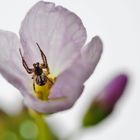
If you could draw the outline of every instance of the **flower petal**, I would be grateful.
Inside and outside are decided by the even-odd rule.
[[[18,38],[15,34],[11,32],[5,31],[0,30],[0,72],[5,79],[10,83],[20,90],[24,90],[25,87],[26,89],[26,83],[28,79],[27,75],[26,75],[22,65],[21,59],[19,53],[19,49],[21,46],[20,42]]]
[[[86,39],[86,31],[79,17],[73,13],[64,8],[60,6],[55,6],[55,4],[53,3],[46,2],[40,1],[42,2],[39,2],[35,5],[33,7],[28,13],[22,23],[20,32],[21,40],[25,53],[25,57],[31,66],[34,62],[42,60],[41,59],[40,54],[37,47],[36,46],[36,42],[38,43],[46,55],[49,63],[50,71],[55,75],[57,75],[65,69],[69,64],[72,60],[73,56],[77,53],[84,44]],[[32,54],[32,59],[31,57]]]
[[[53,113],[61,111],[68,109],[73,106],[74,102],[71,100],[68,99],[70,98],[63,97],[51,99],[47,101],[43,101],[39,100],[32,95],[30,94],[25,94],[28,96],[25,96],[24,101],[25,104],[29,107],[37,111],[37,112],[51,114],[49,113]],[[79,87],[79,91],[80,93],[78,94],[82,93],[83,89],[83,88],[80,89]]]
[[[93,72],[100,58],[102,51],[102,43],[99,37],[98,38],[97,36],[93,38],[90,43],[89,43],[84,47],[81,50],[81,51],[74,60],[71,66],[66,69],[63,73],[59,75],[56,81],[56,84],[53,86],[52,91],[52,92],[49,97],[52,98],[65,97],[72,98],[72,101],[75,97],[75,100],[79,97],[81,93],[78,92],[80,87],[81,89],[84,83],[89,77]]]

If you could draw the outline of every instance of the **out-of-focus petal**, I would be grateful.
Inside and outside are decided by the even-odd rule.
[[[27,88],[28,83],[28,76],[26,75],[21,62],[21,58],[19,54],[19,49],[21,46],[20,42],[18,38],[15,34],[11,32],[5,31],[0,30],[0,73],[7,81],[13,85],[18,89],[21,90],[25,90],[23,89]]]
[[[117,102],[123,94],[127,84],[128,80],[127,75],[123,74],[119,74],[121,75],[118,75],[109,83],[101,91],[95,98],[91,104],[83,119],[83,126],[87,127],[95,125],[99,123],[104,120],[104,119],[110,115],[114,108]]]
[[[55,6],[55,4],[53,3],[45,2],[41,1],[34,5],[33,7],[28,13],[22,23],[21,29],[20,30],[21,42],[23,46],[24,51],[24,55],[30,65],[37,61],[41,61],[41,59],[40,54],[36,45],[36,41],[38,43],[46,55],[49,63],[50,70],[54,75],[58,75],[61,72],[71,63],[72,59],[77,53],[84,44],[86,39],[86,31],[79,17],[73,13],[64,8],[60,6]]]

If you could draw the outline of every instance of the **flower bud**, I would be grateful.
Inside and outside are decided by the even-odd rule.
[[[104,89],[100,91],[92,102],[89,108],[84,117],[83,122],[83,126],[87,126],[86,127],[95,125],[102,121],[103,120],[109,115],[110,115],[113,110],[115,105],[120,98],[123,94],[128,81],[128,79],[127,75],[123,74],[121,74],[117,76],[103,88]]]

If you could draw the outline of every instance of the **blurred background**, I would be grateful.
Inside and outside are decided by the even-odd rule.
[[[140,75],[140,66],[138,62],[140,58],[140,0],[108,0],[104,1],[100,0],[50,0],[58,5],[62,5],[75,13],[82,19],[83,23],[87,30],[88,37],[87,42],[95,35],[99,35],[103,41],[104,45],[104,51],[100,61],[94,73],[86,83],[86,87],[82,96],[70,110],[54,114],[46,118],[48,122],[55,131],[55,133],[59,135],[64,140],[67,136],[71,136],[71,140],[101,140],[105,139],[112,140],[125,140],[123,139],[132,140],[139,140],[140,138],[139,129],[140,131],[140,124],[139,120],[140,116],[140,95],[138,91],[140,91],[139,81]],[[120,72],[125,72],[129,74],[130,80],[125,96],[119,101],[113,114],[103,122],[97,126],[84,130],[86,131],[80,130],[81,132],[76,133],[79,128],[80,129],[82,116],[88,106],[90,102],[101,87],[105,85],[113,76]],[[0,29],[14,32],[18,34],[21,22],[27,12],[38,0],[0,0]],[[16,89],[9,84],[0,76],[0,109],[11,115],[16,114],[21,110],[22,106],[22,97],[17,89]]]

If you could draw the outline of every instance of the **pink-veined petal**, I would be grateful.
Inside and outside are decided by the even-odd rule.
[[[24,99],[26,104],[34,109],[39,112],[48,113],[52,113],[70,108],[75,102],[79,97],[83,91],[84,85],[83,85],[86,80],[87,80],[94,70],[100,58],[102,51],[102,43],[99,37],[96,37],[92,39],[90,43],[85,46],[85,47],[77,57],[69,68],[67,68],[64,72],[59,75],[54,86],[53,85],[51,93],[49,97],[50,100],[45,102],[39,101],[36,99],[31,95]]]
[[[86,31],[79,17],[73,13],[66,9],[60,6],[55,6],[55,4],[53,3],[45,2],[41,1],[39,2],[33,6],[26,16],[22,23],[20,31],[21,41],[25,53],[24,54],[25,57],[28,62],[31,66],[34,62],[38,61],[42,61],[40,55],[40,53],[36,45],[36,41],[38,43],[47,57],[50,69],[50,70],[54,75],[58,75],[61,72],[71,63],[72,59],[77,53],[84,44],[86,39]]]
[[[0,30],[0,74],[10,83],[18,89],[21,90],[25,90],[23,89],[27,88],[28,82],[28,77],[25,72],[23,68],[21,58],[19,53],[19,49],[21,46],[20,42],[18,38],[15,34],[11,32],[5,31]]]
[[[81,51],[74,60],[72,64],[61,74],[58,77],[55,85],[53,86],[52,91],[49,97],[52,98],[64,97],[68,97],[74,99],[75,97],[75,100],[80,96],[77,91],[82,87],[84,83],[89,77],[93,72],[99,60],[102,53],[102,43],[99,37],[96,36],[84,47],[81,50]]]

